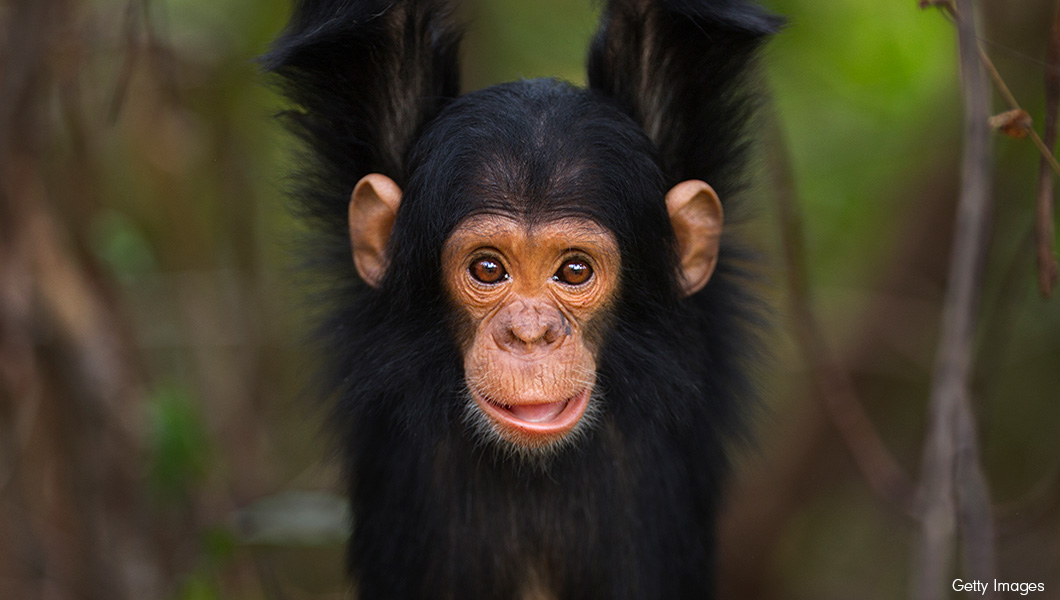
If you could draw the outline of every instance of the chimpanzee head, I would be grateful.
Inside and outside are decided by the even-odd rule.
[[[754,105],[743,83],[756,47],[778,24],[776,19],[738,0],[653,2],[648,0],[610,1],[590,53],[587,90],[553,80],[520,81],[460,95],[456,48],[459,35],[445,0],[361,1],[302,0],[268,61],[297,105],[287,116],[318,158],[302,176],[302,209],[320,233],[315,250],[331,273],[337,308],[324,323],[344,415],[390,404],[396,428],[453,431],[519,455],[547,455],[592,431],[594,422],[627,407],[606,404],[607,387],[629,377],[631,354],[655,355],[653,371],[666,371],[626,392],[645,398],[657,396],[659,383],[704,391],[695,362],[704,358],[703,334],[711,322],[738,329],[726,315],[736,304],[724,281],[708,284],[723,253],[721,247],[722,203],[740,187],[746,146],[742,136]],[[735,371],[717,349],[709,371]],[[436,379],[437,391],[424,391],[422,376]],[[614,360],[621,345],[626,361]]]
[[[594,394],[600,355],[612,318],[652,307],[675,307],[679,298],[701,290],[716,265],[722,222],[722,208],[712,188],[702,181],[685,181],[667,190],[654,147],[641,128],[606,97],[553,80],[533,80],[497,86],[463,96],[444,108],[412,146],[405,190],[384,174],[372,173],[361,179],[351,195],[349,218],[354,261],[363,280],[391,297],[419,288],[414,297],[428,303],[442,297],[451,310],[450,327],[460,346],[466,388],[465,421],[480,439],[493,440],[520,453],[551,451],[578,437],[600,411],[600,394]]]

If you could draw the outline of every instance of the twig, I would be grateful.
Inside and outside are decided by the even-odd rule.
[[[1040,293],[1046,298],[1051,297],[1060,271],[1055,254],[1053,179],[1046,166],[1047,161],[1044,154],[1040,165],[1039,174],[1035,232]],[[1060,26],[1060,4],[1058,4],[1054,18],[1047,55],[1047,67],[1045,71],[1045,92],[1046,100],[1043,136],[1046,149],[1055,147],[1058,131],[1057,120],[1060,103]]]
[[[1019,103],[988,55],[977,43],[976,48],[980,61],[985,68],[998,91],[1005,100],[1011,110],[1023,110]],[[1060,163],[1035,130],[1031,129],[1028,133],[1033,142],[1054,172],[1060,175]],[[921,0],[920,7],[925,8],[931,6],[936,6],[943,10],[952,19],[956,22],[959,20],[957,8],[952,0]]]
[[[980,61],[986,69],[999,92],[1012,110],[1023,110],[991,60],[982,48],[977,47]],[[1060,164],[1042,139],[1032,128],[1027,134],[1040,152],[1043,158],[1056,174],[1060,175]]]
[[[874,492],[901,512],[914,518],[917,514],[914,484],[909,476],[889,451],[860,402],[848,372],[842,368],[824,339],[812,309],[807,282],[803,225],[783,132],[776,120],[772,118],[768,158],[780,212],[780,224],[790,300],[792,307],[795,336],[804,356],[811,357],[809,367],[828,417],[840,435],[854,462]]]
[[[1043,297],[1050,298],[1060,275],[1060,271],[1055,252],[1053,183],[1048,168],[1060,176],[1060,164],[1052,152],[1057,136],[1057,106],[1060,101],[1060,32],[1060,6],[1058,6],[1054,19],[1045,72],[1046,105],[1045,126],[1042,137],[1032,128],[1027,133],[1041,155],[1040,169],[1036,207],[1036,234],[1039,289]],[[989,74],[999,92],[1012,110],[1022,110],[1017,100],[985,51],[978,46],[979,58]],[[931,5],[939,6],[956,21],[957,11],[951,0],[921,0],[921,8]]]
[[[961,188],[939,346],[932,388],[928,436],[925,444],[921,484],[924,506],[921,541],[914,566],[912,596],[920,600],[942,599],[952,564],[959,513],[969,577],[991,581],[994,571],[993,527],[989,509],[989,496],[979,464],[974,422],[969,399],[973,340],[987,246],[992,200],[990,193],[992,174],[987,120],[989,112],[988,93],[981,65],[975,29],[973,0],[959,0],[959,10],[947,5],[957,24],[964,107],[964,151]]]

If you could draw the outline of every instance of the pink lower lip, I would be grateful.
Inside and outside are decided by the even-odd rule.
[[[533,423],[547,423],[555,420],[567,406],[570,400],[565,400],[556,402],[544,404],[516,405],[505,407],[516,419]]]
[[[524,404],[504,406],[482,398],[475,394],[475,399],[485,412],[502,426],[512,428],[522,433],[532,435],[552,435],[565,433],[574,427],[586,410],[590,394],[588,388],[571,398],[561,401],[550,403]]]

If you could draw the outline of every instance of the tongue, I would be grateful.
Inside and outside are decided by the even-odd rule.
[[[556,418],[563,410],[566,407],[567,401],[552,402],[554,403],[521,405],[515,405],[507,408],[516,418],[524,421],[536,423],[548,422]]]

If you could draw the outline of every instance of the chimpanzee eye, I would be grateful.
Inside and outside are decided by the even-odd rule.
[[[489,284],[494,284],[506,279],[508,275],[505,269],[498,261],[491,258],[481,258],[474,261],[469,267],[469,274],[476,280],[482,283]]]
[[[581,285],[585,283],[592,277],[593,273],[592,267],[585,261],[578,259],[566,260],[553,277],[557,280],[570,285]]]

